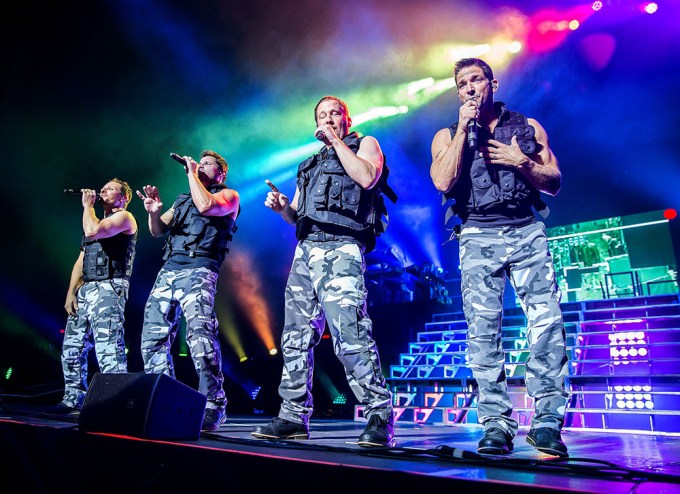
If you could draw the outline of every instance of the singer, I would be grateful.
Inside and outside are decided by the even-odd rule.
[[[299,165],[297,184],[292,201],[269,181],[265,205],[280,215],[285,222],[296,226],[297,245],[285,292],[285,326],[281,340],[284,365],[279,390],[282,401],[278,415],[267,424],[256,426],[250,435],[262,439],[309,439],[309,419],[312,414],[312,366],[308,365],[314,358],[314,347],[318,342],[326,320],[336,343],[333,349],[345,368],[357,401],[365,405],[364,415],[369,422],[357,441],[363,447],[393,446],[393,418],[392,397],[382,372],[377,348],[372,336],[372,321],[366,313],[366,295],[364,276],[364,253],[374,248],[376,236],[385,229],[381,218],[385,215],[382,193],[396,200],[386,181],[388,172],[384,156],[377,140],[371,136],[362,137],[349,130],[352,124],[348,107],[343,101],[333,96],[325,96],[317,104],[314,111],[316,126],[314,135],[326,145]],[[349,197],[356,201],[342,200]]]
[[[499,344],[503,311],[503,292],[507,276],[519,296],[528,323],[527,333],[531,334],[526,377],[527,392],[535,401],[535,411],[526,441],[543,453],[568,458],[568,449],[561,437],[567,397],[564,386],[567,368],[564,322],[560,307],[560,291],[555,283],[554,266],[548,247],[544,224],[535,215],[547,210],[539,194],[556,195],[560,189],[562,176],[557,159],[550,148],[546,131],[535,119],[507,109],[504,103],[493,101],[499,85],[490,66],[479,58],[466,58],[455,63],[454,74],[460,105],[457,123],[437,131],[431,143],[432,160],[430,175],[436,189],[453,202],[452,212],[460,220],[452,237],[458,239],[464,314],[468,322],[468,349],[470,365],[478,387],[478,420],[486,429],[476,452],[484,454],[509,454],[512,450],[519,423],[512,417],[513,406],[508,393],[504,367],[504,350]],[[515,134],[497,131],[509,128],[528,131],[517,134],[535,137],[535,146],[523,147],[532,153],[524,154]]]
[[[220,267],[228,252],[240,210],[239,194],[225,185],[228,169],[227,161],[215,151],[204,150],[198,163],[188,156],[182,157],[171,152],[171,157],[184,165],[189,191],[178,196],[171,207],[162,213],[163,204],[156,186],[147,185],[143,189],[144,193],[137,191],[148,214],[148,226],[153,237],[166,235],[164,261],[145,306],[141,342],[141,350],[145,373],[164,374],[174,378],[175,372],[171,349],[183,315],[186,322],[186,340],[199,380],[198,389],[207,399],[201,430],[214,432],[225,421],[227,400],[223,385],[222,358],[214,304]]]
[[[124,337],[124,315],[135,254],[138,228],[136,220],[132,214],[126,210],[133,193],[128,183],[114,177],[102,187],[99,193],[91,189],[76,191],[70,188],[63,191],[67,194],[75,194],[81,197],[83,209],[82,218],[83,233],[80,253],[73,267],[64,307],[68,315],[61,352],[61,359],[64,381],[64,394],[61,403],[44,408],[43,413],[62,416],[77,415],[82,407],[88,387],[88,355],[93,347],[101,373],[127,373],[127,361]],[[95,204],[98,200],[103,209],[103,218],[99,218],[95,211]]]

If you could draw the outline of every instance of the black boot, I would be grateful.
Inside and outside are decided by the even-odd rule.
[[[533,428],[527,433],[526,440],[527,442],[541,452],[552,455],[562,457],[568,457],[568,450],[566,444],[562,441],[560,431],[556,429],[545,427],[535,429]]]
[[[486,429],[483,437],[478,444],[477,452],[483,454],[492,454],[501,455],[510,453],[514,448],[511,436],[498,427],[493,427],[493,426]]]

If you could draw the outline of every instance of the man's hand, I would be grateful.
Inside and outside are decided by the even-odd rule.
[[[157,187],[148,185],[143,187],[144,195],[138,189],[136,193],[140,199],[144,200],[144,207],[148,213],[159,213],[162,209],[163,204],[160,198]]]
[[[69,316],[75,316],[78,308],[77,299],[76,294],[69,292],[66,299],[64,308]]]
[[[94,207],[95,204],[98,198],[98,194],[95,190],[89,189],[82,189],[82,199],[81,197],[83,207],[87,208],[88,207]]]
[[[315,130],[314,135],[317,139],[323,142],[328,145],[332,145],[339,138],[332,126],[327,124],[322,124]]]
[[[491,164],[511,166],[511,167],[520,168],[526,165],[531,160],[521,150],[517,140],[517,136],[513,136],[510,145],[503,144],[502,142],[492,139],[488,140],[488,146],[480,148],[480,151],[485,158],[486,162]]]
[[[265,182],[270,188],[272,190],[268,192],[264,204],[275,212],[280,213],[289,205],[289,199],[287,196],[280,192],[278,188],[269,180],[265,178]]]

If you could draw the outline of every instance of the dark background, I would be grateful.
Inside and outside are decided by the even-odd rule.
[[[500,86],[495,98],[538,120],[546,129],[565,178],[559,196],[545,198],[552,211],[547,227],[678,207],[680,129],[677,118],[680,57],[675,31],[680,9],[677,1],[659,1],[656,15],[641,13],[638,1],[608,0],[599,12],[576,0],[390,1],[132,1],[102,0],[15,4],[13,14],[5,14],[2,32],[3,88],[0,112],[0,151],[4,168],[0,184],[3,232],[0,283],[0,391],[7,396],[60,398],[61,371],[59,357],[65,315],[63,304],[72,266],[78,254],[82,208],[77,197],[63,196],[63,188],[100,187],[112,177],[123,178],[135,189],[156,184],[167,207],[187,187],[182,168],[167,156],[171,152],[198,157],[204,148],[220,152],[231,163],[228,184],[240,192],[243,210],[230,256],[223,266],[217,302],[230,411],[276,410],[281,361],[269,355],[266,343],[277,346],[283,318],[283,290],[295,243],[293,229],[263,206],[267,177],[292,197],[296,164],[315,150],[313,108],[320,97],[331,93],[346,100],[354,118],[376,107],[409,106],[406,113],[356,124],[354,130],[377,137],[385,153],[399,202],[390,206],[391,225],[376,249],[396,251],[406,265],[434,264],[455,280],[458,262],[455,242],[441,246],[447,238],[439,198],[429,178],[430,144],[435,132],[456,120],[459,105],[454,90],[429,90],[409,96],[406,84],[429,77],[438,82],[452,77],[453,63],[479,45],[490,43],[494,50],[480,55],[492,64]],[[127,314],[130,372],[142,371],[139,343],[144,303],[160,266],[163,241],[150,236],[142,203],[135,196],[129,208],[141,225]],[[419,301],[412,304],[371,306],[386,374],[431,313],[455,308]],[[332,402],[339,393],[346,393],[349,408],[354,403],[328,340],[318,350],[315,393],[318,413],[335,413],[344,407]],[[176,352],[179,379],[195,383],[193,367],[178,341]],[[523,49],[512,56],[497,48],[513,38],[522,41]],[[563,31],[559,20],[581,18],[580,29]],[[677,253],[678,220],[669,223]]]

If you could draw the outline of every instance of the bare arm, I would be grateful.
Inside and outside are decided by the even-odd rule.
[[[437,190],[441,192],[449,192],[453,187],[460,177],[463,161],[463,153],[466,143],[466,133],[460,130],[460,124],[453,138],[452,139],[448,128],[441,129],[436,133],[431,145],[432,162],[430,170],[430,176]]]
[[[83,227],[86,238],[93,240],[111,237],[119,233],[132,234],[137,233],[137,224],[133,215],[129,212],[125,210],[120,210],[106,218],[99,220],[95,214],[94,207],[90,206],[84,208],[83,213]]]
[[[215,193],[209,192],[201,182],[196,173],[188,173],[189,185],[192,199],[201,214],[205,216],[225,216],[229,215],[235,218],[238,212],[240,199],[238,193],[232,189],[223,189]]]
[[[358,152],[355,154],[342,140],[336,139],[330,142],[335,150],[339,160],[348,175],[364,189],[370,189],[377,183],[381,175],[383,166],[383,155],[377,140],[371,136],[366,136],[361,142]]]
[[[66,296],[65,305],[64,305],[66,312],[70,315],[75,315],[78,307],[76,294],[79,287],[83,285],[83,267],[84,251],[81,250],[79,256],[73,266],[69,285]]]

